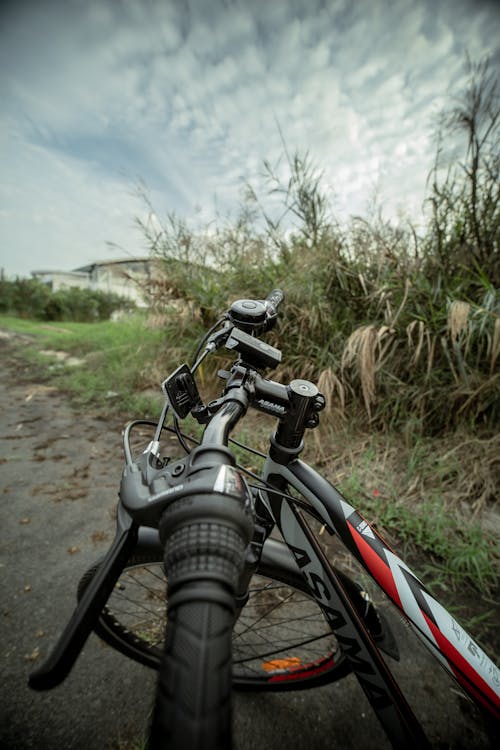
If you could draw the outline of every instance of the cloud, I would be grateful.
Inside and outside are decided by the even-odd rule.
[[[10,170],[4,171],[4,185],[2,189],[2,204],[9,220],[2,230],[2,245],[4,249],[15,248],[18,273],[28,274],[33,268],[48,267],[70,269],[78,264],[78,259],[95,260],[102,255],[107,242],[113,240],[129,250],[139,250],[140,238],[133,228],[133,216],[142,214],[143,208],[121,181],[97,180],[94,171],[83,162],[60,153],[55,159],[53,151],[31,144],[18,155],[14,175]],[[28,178],[23,182],[20,175],[24,175]]]
[[[321,168],[340,212],[361,212],[375,185],[381,187],[387,213],[394,214],[403,203],[417,213],[432,157],[431,118],[443,104],[449,85],[460,86],[466,47],[473,57],[488,51],[495,57],[500,53],[492,20],[500,18],[492,3],[463,0],[398,0],[310,2],[211,0],[207,2],[96,2],[45,0],[42,4],[19,0],[8,5],[0,40],[4,209],[0,219],[4,240],[2,266],[26,271],[35,264],[32,249],[44,234],[44,258],[66,259],[68,268],[105,252],[105,240],[114,240],[136,250],[141,244],[129,234],[134,213],[142,209],[130,194],[135,179],[142,178],[150,189],[159,213],[176,210],[188,216],[200,205],[208,217],[215,197],[221,211],[235,210],[244,180],[258,181],[263,158],[276,162],[283,149],[278,124],[290,150],[308,150]],[[287,175],[283,159],[279,174]]]

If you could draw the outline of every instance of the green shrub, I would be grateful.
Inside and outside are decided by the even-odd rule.
[[[30,317],[37,318],[43,318],[45,307],[50,297],[50,291],[47,286],[34,279],[27,279],[17,278],[15,281],[1,280],[0,291],[0,310],[5,313],[14,313],[21,317],[26,318]]]
[[[129,310],[135,307],[134,303],[115,294],[92,290],[81,289],[76,287],[62,288],[55,292],[51,292],[47,285],[36,279],[25,279],[19,278],[13,281],[2,278],[0,282],[0,312],[16,315],[23,318],[60,321],[90,322],[109,319],[113,312],[120,310]]]

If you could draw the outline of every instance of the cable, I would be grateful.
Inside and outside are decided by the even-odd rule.
[[[264,459],[266,459],[267,455],[256,449],[246,445],[232,438],[229,438],[229,442],[247,451]]]
[[[157,426],[155,433],[154,439],[155,443],[159,443],[161,432],[163,428],[165,421],[169,408],[169,404],[167,400],[166,400],[163,407]]]
[[[196,445],[200,445],[201,441],[196,438],[192,436],[182,432],[179,428],[179,423],[177,423],[177,429],[174,427],[164,426],[164,430],[176,434],[176,437],[180,435],[183,439],[191,442]]]
[[[324,520],[316,510],[315,508],[308,503],[282,491],[277,489],[264,480],[260,479],[261,484],[256,485],[248,483],[251,488],[260,490],[265,489],[293,503],[299,507],[305,510],[317,520],[324,524]]]
[[[138,419],[132,421],[127,424],[124,430],[123,437],[123,447],[125,455],[126,462],[129,466],[133,464],[133,460],[130,448],[130,433],[133,428],[139,425],[146,425],[150,426],[157,427],[157,422],[150,420],[142,419]]]
[[[184,441],[184,437],[181,431],[178,418],[175,415],[173,421],[174,426],[173,433],[174,431],[180,444],[187,454],[191,453],[190,449]]]
[[[193,372],[199,365],[197,359],[204,345],[213,332],[227,319],[227,315],[225,314],[213,325],[203,337],[199,343],[195,351],[193,359],[196,364],[191,367]]]

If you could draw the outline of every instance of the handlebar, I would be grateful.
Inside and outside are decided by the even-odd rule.
[[[270,314],[276,313],[277,315],[278,309],[284,300],[284,294],[281,289],[277,288],[267,295],[266,300],[268,304],[268,309],[274,312]]]
[[[136,523],[157,528],[168,506],[177,500],[195,495],[206,497],[218,492],[226,493],[227,487],[217,484],[217,471],[222,465],[235,466],[235,461],[227,447],[230,432],[250,406],[279,419],[278,425],[271,440],[271,457],[281,463],[287,463],[298,455],[302,449],[305,429],[316,427],[319,421],[318,415],[326,403],[314,384],[301,380],[293,380],[288,386],[265,378],[258,370],[277,365],[281,360],[281,352],[257,338],[256,333],[268,329],[275,324],[278,310],[284,299],[283,291],[275,289],[263,300],[238,300],[232,304],[221,322],[220,330],[209,333],[204,353],[192,368],[182,365],[164,381],[163,387],[167,400],[160,422],[164,421],[167,408],[171,408],[178,419],[183,419],[190,413],[202,424],[206,425],[201,445],[172,467],[168,462],[159,462],[158,441],[154,442],[136,462],[129,462],[123,472],[120,494],[123,505]],[[218,375],[226,381],[222,396],[204,405],[194,377],[195,369],[208,354],[221,346],[239,355],[229,371],[220,371]]]

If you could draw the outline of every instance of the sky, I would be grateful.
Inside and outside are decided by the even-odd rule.
[[[29,275],[32,270],[70,270],[97,260],[147,254],[147,245],[134,220],[147,218],[149,209],[139,195],[138,184],[143,184],[155,213],[160,217],[174,212],[199,226],[219,215],[235,215],[245,184],[262,185],[262,164],[266,158],[286,178],[283,141],[289,153],[307,153],[323,172],[323,186],[339,219],[366,212],[375,192],[387,219],[403,214],[421,222],[426,179],[435,154],[435,117],[463,84],[465,54],[478,61],[486,53],[498,71],[500,64],[500,3],[493,0],[85,0],[0,0],[0,266],[8,277]]]

